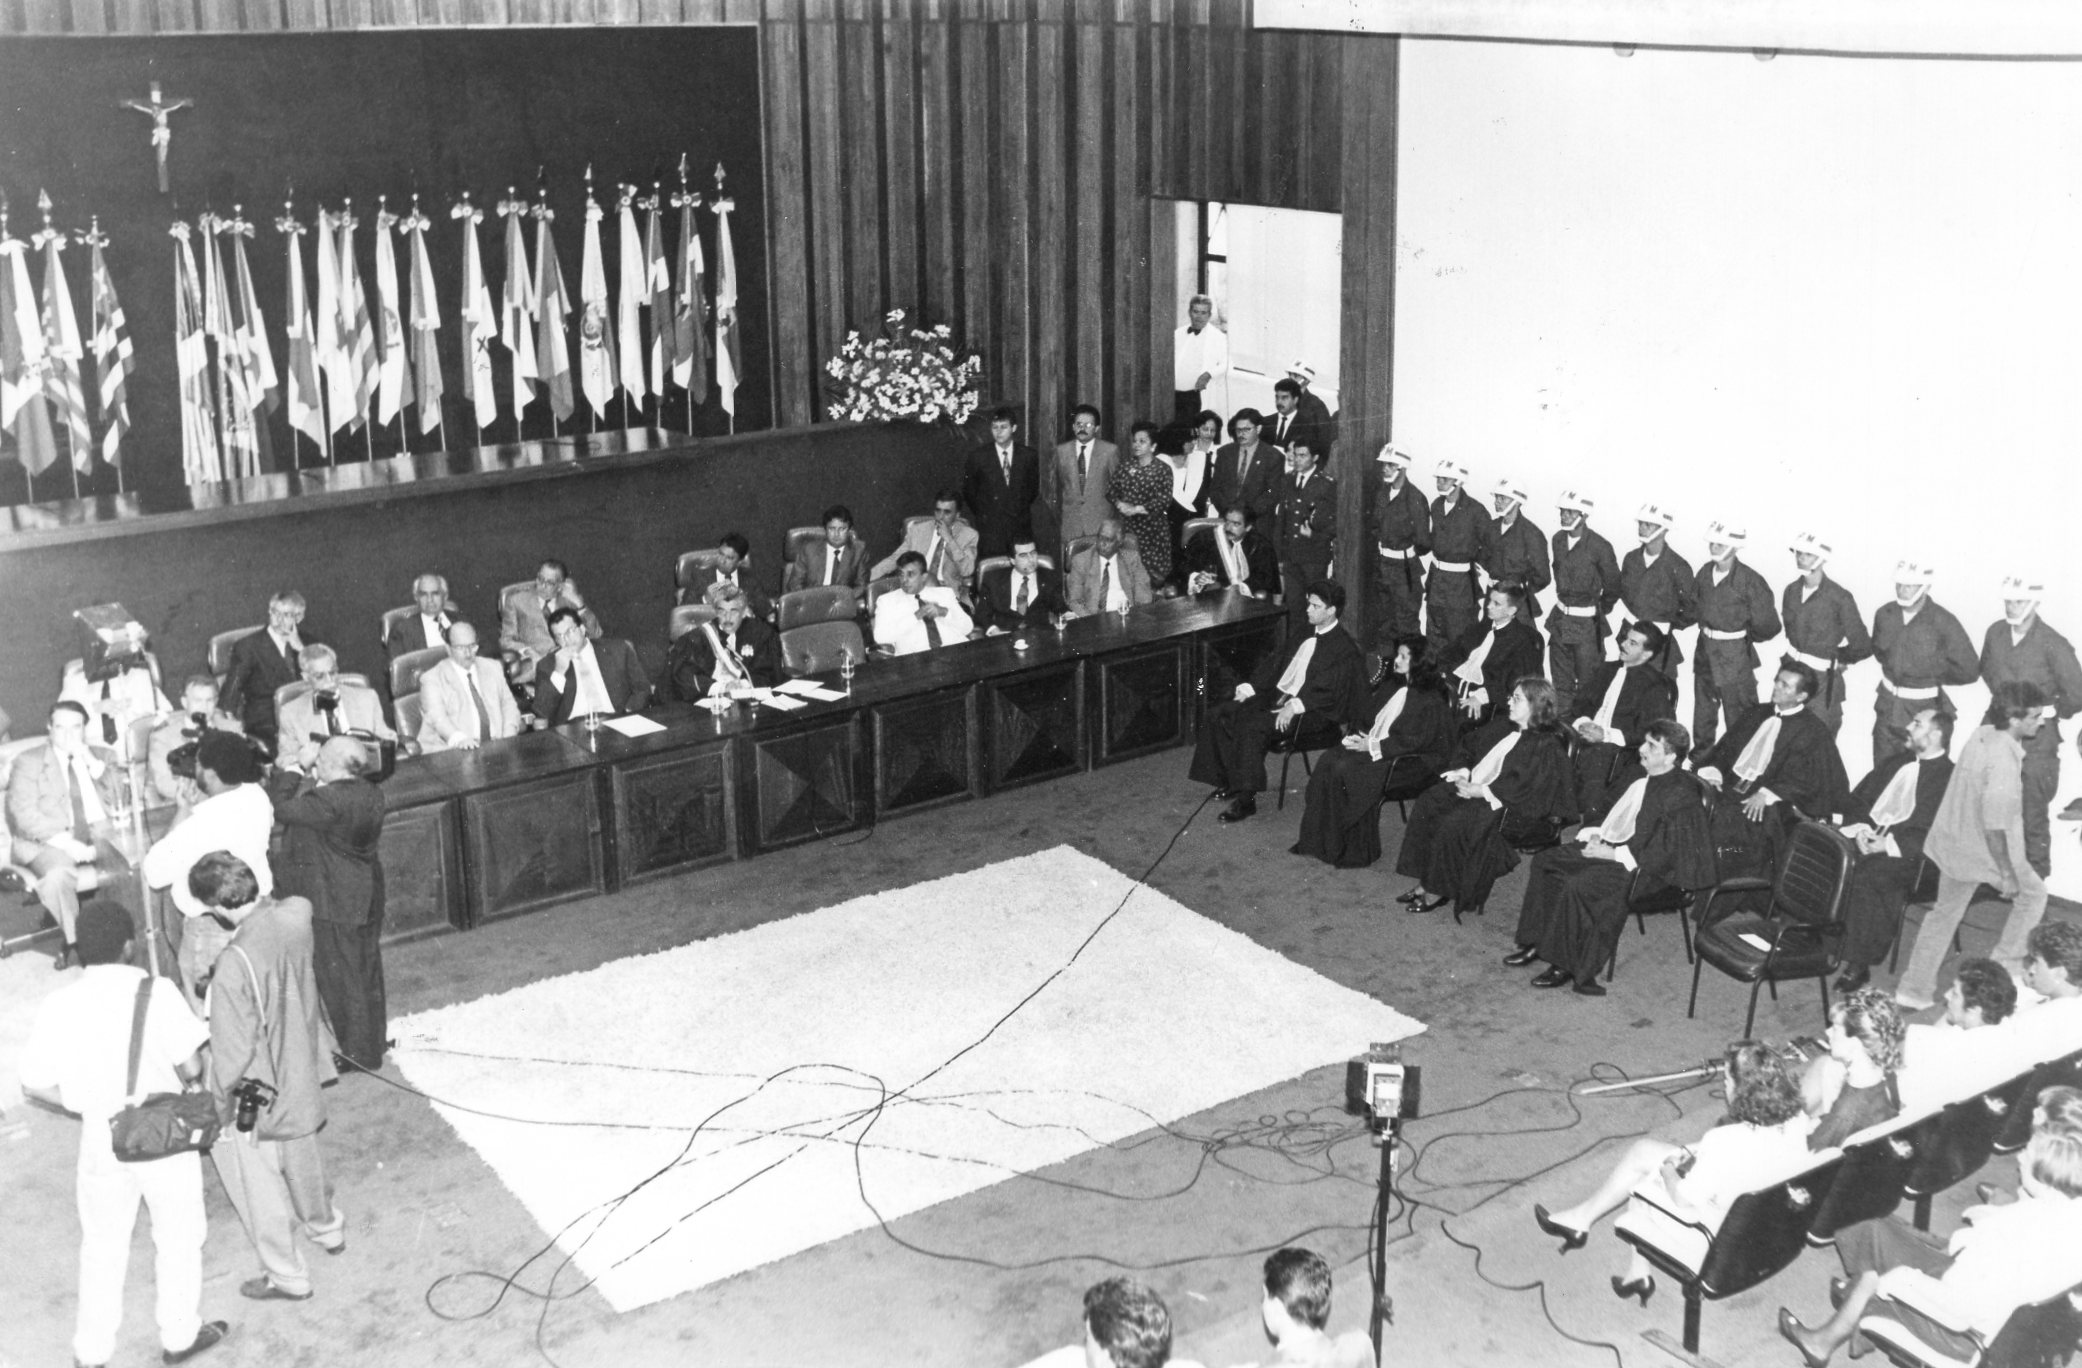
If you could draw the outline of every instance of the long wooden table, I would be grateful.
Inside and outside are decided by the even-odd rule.
[[[1208,692],[1222,693],[1278,646],[1284,615],[1278,606],[1224,594],[1151,603],[1128,614],[1079,619],[1061,629],[966,642],[911,657],[871,659],[855,673],[847,698],[789,710],[741,705],[718,715],[696,705],[664,705],[646,714],[666,729],[639,739],[571,724],[482,747],[405,759],[384,785],[389,806],[383,841],[390,940],[461,928],[656,878],[862,828],[883,819],[1107,765],[1190,741]],[[844,689],[835,675],[818,682]]]

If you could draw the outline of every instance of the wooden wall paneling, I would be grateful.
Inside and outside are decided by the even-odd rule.
[[[464,0],[420,0],[421,23],[430,27],[463,27],[467,22],[468,11]],[[662,0],[667,6],[676,5],[676,0]],[[660,22],[673,22],[675,19],[661,19]]]
[[[1397,168],[1398,40],[1390,36],[1346,39],[1341,61],[1343,178],[1340,436],[1333,463],[1334,477],[1363,496],[1340,500],[1338,575],[1362,609],[1353,630],[1360,641],[1368,641],[1376,610],[1366,507],[1372,494],[1371,457],[1392,434]]]
[[[1173,338],[1179,321],[1175,316],[1173,291],[1178,269],[1175,215],[1190,208],[1187,202],[1169,199],[1145,199],[1143,220],[1145,268],[1141,273],[1146,288],[1138,297],[1142,305],[1141,339],[1146,362],[1148,391],[1157,412],[1168,417],[1173,401]]]
[[[759,22],[760,16],[760,0],[724,0],[723,7],[722,21],[734,24]]]
[[[921,308],[931,323],[947,323],[957,332],[957,341],[967,345],[968,338],[957,315],[956,209],[953,171],[956,101],[952,62],[955,25],[929,17],[918,24],[919,184],[922,207],[922,244]]]
[[[1299,207],[1337,213],[1342,203],[1341,159],[1344,152],[1341,143],[1343,81],[1341,77],[1341,39],[1325,35],[1308,35],[1306,41],[1311,52],[1309,101],[1305,116],[1309,133],[1308,154],[1303,165],[1298,193]]]
[[[1069,396],[1068,350],[1074,305],[1069,295],[1068,255],[1071,248],[1068,196],[1103,192],[1073,185],[1069,173],[1067,141],[1067,90],[1068,62],[1066,25],[1044,20],[1034,24],[1031,102],[1034,129],[1032,169],[1028,182],[1032,199],[1033,268],[1025,305],[1033,320],[1033,382],[1036,436],[1053,442],[1067,428],[1069,407],[1083,399]]]
[[[156,28],[152,0],[110,0],[109,7],[112,33],[118,35],[140,35],[153,33]]]
[[[241,0],[197,0],[197,9],[201,29],[206,32],[238,32],[245,26]],[[32,0],[37,5],[49,4],[49,0]]]
[[[328,0],[330,27],[336,30],[351,30],[366,29],[377,25],[376,0]],[[547,21],[554,22],[554,15]]]
[[[1147,258],[1149,203],[1144,155],[1151,112],[1143,51],[1146,28],[1140,23],[1105,25],[1112,51],[1110,88],[1113,93],[1111,220],[1107,254],[1113,269],[1108,328],[1111,344],[1114,431],[1123,433],[1136,418],[1146,416],[1161,424],[1169,419],[1169,400],[1159,404],[1149,379],[1150,350],[1146,337],[1150,283]]]
[[[1208,194],[1212,153],[1212,132],[1217,110],[1222,107],[1216,98],[1211,64],[1211,34],[1204,25],[1188,26],[1174,43],[1176,83],[1181,97],[1175,107],[1181,111],[1184,123],[1182,143],[1183,160],[1174,192],[1181,198],[1194,199],[1220,198]]]
[[[921,212],[919,194],[918,116],[921,93],[918,88],[915,22],[907,15],[883,19],[881,29],[882,101],[881,108],[886,196],[886,255],[887,287],[883,297],[883,308],[905,308],[915,325],[921,318],[920,266]]]
[[[65,0],[22,0],[19,29],[30,34],[62,34],[68,31],[70,15]]]
[[[956,118],[953,132],[958,148],[950,194],[958,207],[959,258],[955,273],[962,340],[984,360],[983,391],[986,397],[1005,402],[1018,402],[1009,386],[1002,343],[995,330],[993,281],[1001,241],[1008,254],[1015,246],[999,236],[997,180],[998,150],[994,136],[992,88],[998,68],[989,24],[970,20],[957,24],[954,36],[956,64],[954,73]]]
[[[882,194],[881,155],[881,118],[884,107],[879,94],[879,53],[873,20],[844,20],[838,25],[843,87],[840,109],[844,159],[840,169],[845,192],[845,216],[847,288],[847,326],[878,336],[885,298],[882,248],[888,219]]]
[[[997,98],[994,103],[999,148],[995,166],[985,165],[998,201],[997,230],[992,248],[995,267],[993,287],[1002,396],[1024,412],[1027,439],[1045,452],[1060,428],[1061,416],[1042,409],[1034,383],[1032,340],[1036,321],[1030,293],[1030,264],[1036,255],[1031,187],[1033,148],[1029,94],[1032,84],[1033,31],[1027,23],[1004,22],[995,25]]]
[[[419,27],[422,21],[418,0],[375,0],[372,17],[375,25],[387,27]],[[619,0],[629,5],[633,17],[635,0]]]
[[[776,420],[781,427],[813,422],[818,413],[813,399],[819,388],[823,355],[816,351],[813,339],[803,109],[802,25],[794,21],[772,21],[761,27],[762,87],[765,105],[766,213],[769,235],[769,308]]]
[[[1109,204],[1118,211],[1117,181],[1112,180],[1106,126],[1109,109],[1115,119],[1134,118],[1132,84],[1119,81],[1108,72],[1108,27],[1097,22],[1080,22],[1074,27],[1075,57],[1069,93],[1074,102],[1074,138],[1067,175],[1059,182],[1059,195],[1075,205],[1071,335],[1075,339],[1069,369],[1073,402],[1094,402],[1104,414],[1118,410],[1118,396],[1108,395],[1108,378],[1116,379],[1109,364],[1110,306],[1118,272],[1132,268],[1114,258],[1106,233]],[[1112,432],[1125,451],[1127,431],[1116,422]],[[1037,186],[1043,197],[1051,193],[1048,181]]]
[[[155,32],[192,32],[198,30],[198,20],[193,0],[158,0],[153,9],[156,19]]]
[[[247,31],[264,32],[281,31],[285,25],[281,0],[244,0],[244,25]],[[420,0],[424,4],[431,5],[434,0]],[[428,22],[442,22],[437,19],[432,19]]]
[[[494,26],[503,25],[509,22],[510,13],[507,0],[464,0],[465,23],[471,25]],[[291,5],[296,4],[300,0],[287,0]]]
[[[812,355],[820,362],[836,353],[846,332],[844,205],[839,161],[842,139],[837,24],[829,19],[806,19],[802,26],[805,59],[804,78],[807,117],[804,136],[808,149],[808,225],[814,322]]]
[[[70,0],[71,23],[70,28],[72,32],[82,34],[104,34],[109,32],[108,11],[101,0]]]
[[[1141,313],[1140,333],[1147,372],[1146,389],[1161,413],[1171,401],[1173,380],[1172,369],[1173,298],[1177,269],[1175,229],[1176,200],[1144,199],[1137,229],[1144,234],[1144,263],[1138,274],[1136,301]],[[1140,34],[1148,50],[1150,107],[1146,121],[1147,181],[1155,193],[1175,192],[1186,106],[1182,84],[1177,78],[1177,28],[1152,26]]]
[[[1243,29],[1216,25],[1210,27],[1212,76],[1219,95],[1215,108],[1210,171],[1214,191],[1208,197],[1226,201],[1247,199],[1248,191],[1244,163],[1256,102],[1249,80],[1248,57],[1251,36]]]

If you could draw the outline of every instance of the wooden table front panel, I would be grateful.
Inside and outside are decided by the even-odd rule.
[[[754,735],[751,739],[750,775],[740,781],[741,800],[755,850],[771,849],[855,829],[868,819],[868,795],[862,780],[861,716],[854,714],[827,724],[771,736]]]
[[[1083,665],[1075,661],[1028,672],[988,684],[982,690],[988,742],[983,774],[990,792],[1078,773],[1086,767]]]
[[[468,795],[462,801],[463,822],[470,862],[473,923],[606,891],[606,873],[599,792],[594,769]]]
[[[731,743],[722,741],[711,745],[618,764],[611,770],[616,833],[615,858],[618,884],[627,884],[735,857],[738,849],[737,818],[734,801],[735,775]]]
[[[385,879],[385,919],[383,942],[390,943],[466,926],[467,910],[461,887],[462,863],[456,829],[456,806],[453,802],[421,805],[386,813],[379,850]]]
[[[976,796],[980,790],[979,741],[976,724],[976,689],[960,689],[873,708],[876,812],[883,816]]]
[[[1187,644],[1180,643],[1099,660],[1097,672],[1098,706],[1093,761],[1095,767],[1179,745],[1186,739],[1188,688],[1186,677]]]

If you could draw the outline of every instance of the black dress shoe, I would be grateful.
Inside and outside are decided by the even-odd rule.
[[[1409,904],[1422,900],[1426,895],[1421,885],[1397,896],[1396,901],[1405,904]]]
[[[1441,895],[1436,897],[1412,900],[1406,905],[1408,911],[1414,914],[1429,913],[1448,904],[1451,900],[1450,896]]]
[[[1522,967],[1530,964],[1540,957],[1536,946],[1519,946],[1504,957],[1502,962],[1509,967]]]
[[[1558,988],[1571,982],[1573,977],[1568,971],[1553,966],[1529,982],[1532,987],[1542,989]]]
[[[1256,814],[1257,806],[1253,795],[1246,793],[1239,797],[1218,817],[1218,821],[1225,824],[1243,821]]]
[[[1607,995],[1607,988],[1592,978],[1587,978],[1573,983],[1573,991],[1580,995],[1595,997]]]
[[[228,1333],[230,1327],[226,1321],[213,1321],[201,1325],[195,1340],[185,1348],[178,1350],[163,1350],[162,1361],[166,1364],[171,1365],[183,1363],[199,1355],[218,1344]]]
[[[1228,788],[1217,788],[1212,795],[1213,800],[1220,802],[1231,802],[1242,795],[1242,791]]]
[[[1870,978],[1870,967],[1862,965],[1847,966],[1835,981],[1833,987],[1838,994],[1848,994],[1868,985]]]
[[[1825,1368],[1829,1360],[1829,1355],[1816,1356],[1799,1337],[1808,1332],[1808,1328],[1801,1323],[1788,1308],[1779,1307],[1777,1323],[1780,1334],[1796,1348],[1807,1368]]]

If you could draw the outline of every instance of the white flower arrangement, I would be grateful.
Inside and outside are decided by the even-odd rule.
[[[838,354],[827,363],[828,417],[840,421],[902,421],[966,423],[976,409],[982,364],[979,356],[958,357],[950,343],[951,329],[945,323],[928,330],[904,330],[906,310],[894,308],[885,315],[883,336],[869,340],[850,330]]]

